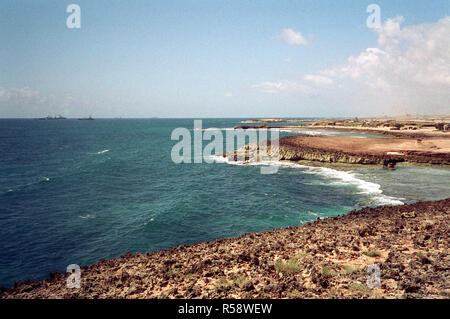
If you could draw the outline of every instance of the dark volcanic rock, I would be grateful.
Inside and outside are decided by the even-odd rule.
[[[367,208],[350,212],[342,216],[307,223],[303,226],[243,235],[237,238],[227,238],[211,242],[173,248],[169,250],[143,254],[129,254],[113,260],[100,260],[97,264],[82,268],[82,284],[80,289],[70,289],[66,287],[67,274],[51,273],[50,278],[41,282],[31,281],[17,282],[13,288],[0,288],[0,298],[321,298],[450,298],[449,233],[450,199],[432,202],[420,202],[410,205]],[[381,288],[367,288],[367,266],[375,263],[380,266],[381,278]]]

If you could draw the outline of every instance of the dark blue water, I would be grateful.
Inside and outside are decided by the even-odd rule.
[[[193,120],[173,119],[102,119],[93,121],[62,120],[54,121],[24,120],[0,120],[0,285],[10,286],[17,280],[45,278],[52,271],[64,271],[68,264],[88,265],[104,258],[118,257],[128,252],[142,252],[163,249],[179,244],[198,242],[239,235],[244,233],[302,224],[320,217],[337,215],[364,205],[396,204],[418,200],[446,198],[450,196],[448,184],[450,174],[449,170],[418,167],[401,167],[394,172],[377,169],[356,169],[352,171],[342,171],[326,168],[313,168],[297,165],[284,165],[275,175],[261,175],[259,166],[229,165],[225,163],[205,164],[174,164],[170,157],[172,146],[177,142],[170,139],[172,130],[177,127],[193,128]],[[230,127],[238,124],[240,119],[208,119],[203,121],[203,127]]]

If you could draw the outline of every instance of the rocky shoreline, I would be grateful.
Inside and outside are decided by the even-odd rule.
[[[450,168],[450,139],[435,138],[421,139],[393,139],[361,138],[345,136],[318,136],[302,135],[298,136],[289,136],[279,139],[278,147],[269,142],[267,148],[256,143],[249,144],[239,150],[222,153],[232,161],[241,161],[245,162],[260,161],[262,156],[272,155],[272,161],[274,156],[281,161],[299,162],[304,161],[320,163],[340,164],[378,165],[385,168],[394,169],[397,163],[407,163],[431,165],[441,165]]]
[[[381,165],[387,168],[391,168],[395,167],[396,163],[402,162],[426,164],[450,165],[450,153],[436,151],[436,146],[431,146],[428,150],[421,146],[428,142],[432,143],[433,139],[416,141],[418,140],[398,139],[390,140],[386,139],[382,140],[370,138],[361,139],[352,137],[336,136],[291,136],[280,139],[279,143],[280,147],[279,154],[280,160],[296,161],[303,160],[336,163],[361,164]],[[406,143],[413,144],[421,144],[416,149],[404,147]],[[376,145],[379,147],[367,147],[370,145]]]
[[[450,203],[449,199],[431,202],[420,202],[408,205],[365,208],[340,216],[321,219],[301,226],[247,234],[234,238],[220,239],[216,241],[175,247],[169,250],[143,254],[127,254],[116,259],[100,260],[96,265],[81,267],[81,288],[66,288],[67,274],[55,273],[41,282],[33,281],[17,282],[13,288],[0,288],[0,298],[450,298],[449,218]],[[371,289],[366,285],[367,275],[367,265],[377,264],[381,271],[381,287]]]
[[[360,133],[380,136],[398,138],[427,138],[438,137],[449,138],[450,136],[449,132],[429,131],[411,131],[393,130],[389,130],[373,128],[349,127],[336,126],[328,125],[303,125],[299,126],[295,125],[285,126],[267,126],[267,125],[263,128],[272,129],[277,129],[290,130],[301,131],[303,130],[308,131],[312,130],[317,131],[328,131],[341,132]],[[254,124],[253,128],[259,128],[260,126]],[[243,128],[246,126],[236,127],[237,128]]]
[[[278,119],[259,119],[242,121],[243,125],[234,128],[244,128],[250,124],[254,127],[263,126],[267,128],[292,129],[299,130],[324,130],[365,133],[376,135],[395,137],[421,138],[438,137],[442,137],[446,138],[450,137],[450,115],[444,115],[442,116],[426,116],[414,117],[410,116],[402,117],[363,119],[354,118],[328,119],[310,119],[306,120]],[[288,125],[267,126],[271,123],[290,123]]]

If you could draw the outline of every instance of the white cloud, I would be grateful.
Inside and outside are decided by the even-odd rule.
[[[350,56],[346,64],[341,66],[319,71],[320,74],[333,77],[342,80],[349,79],[350,83],[356,84],[370,91],[367,96],[379,93],[380,101],[392,110],[396,108],[413,112],[426,113],[449,111],[450,89],[450,17],[444,17],[435,23],[416,25],[401,28],[402,16],[387,20],[380,28],[374,29],[378,36],[376,48],[368,48],[356,56]]]
[[[46,115],[66,114],[67,108],[76,105],[79,107],[79,103],[75,104],[73,98],[69,95],[58,97],[52,94],[43,94],[37,90],[26,87],[18,88],[8,88],[0,87],[0,117],[30,116],[34,116],[38,117]]]
[[[298,93],[309,96],[315,96],[316,92],[313,88],[299,81],[293,81],[282,80],[274,82],[268,81],[256,84],[251,87],[261,91],[265,93],[277,93],[281,92]]]
[[[287,43],[291,45],[306,45],[309,43],[308,42],[301,33],[302,32],[297,32],[292,29],[284,29],[281,33],[280,35],[283,40]]]
[[[291,86],[289,82],[283,81],[281,81],[275,82],[266,81],[259,84],[256,84],[251,87],[254,88],[266,93],[275,93],[280,91],[284,91],[288,89]]]
[[[330,85],[333,83],[333,80],[327,77],[318,75],[313,75],[309,74],[304,76],[301,80],[293,81],[286,80],[274,81],[267,81],[257,84],[253,85],[252,88],[257,89],[262,92],[271,94],[284,92],[289,93],[295,93],[310,97],[313,96],[317,96],[319,92],[317,88]]]
[[[33,90],[27,87],[21,88],[12,88],[8,89],[6,88],[0,87],[0,101],[5,102],[20,103],[27,104],[33,101],[39,100],[43,99],[42,98],[37,90]]]
[[[232,93],[228,92],[223,95],[226,97],[231,97],[234,95]]]
[[[407,26],[402,28],[403,17],[398,17],[385,21],[380,27],[375,29],[377,36],[377,43],[376,47],[367,48],[358,55],[349,57],[346,63],[301,76],[301,80],[265,82],[252,86],[266,93],[296,92],[311,95],[322,95],[326,98],[336,102],[340,101],[351,109],[366,114],[392,114],[417,113],[421,114],[450,113],[450,17],[446,16],[434,23]]]
[[[331,85],[333,82],[334,81],[330,78],[325,76],[318,75],[308,74],[303,77],[303,80],[307,81],[319,86]]]

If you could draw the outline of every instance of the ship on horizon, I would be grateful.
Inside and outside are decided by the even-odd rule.
[[[58,120],[67,119],[67,118],[60,115],[52,117],[53,116],[48,115],[48,116],[43,118],[39,118],[39,120]]]
[[[78,118],[78,120],[94,120],[94,117],[93,119],[91,115],[87,118]]]

